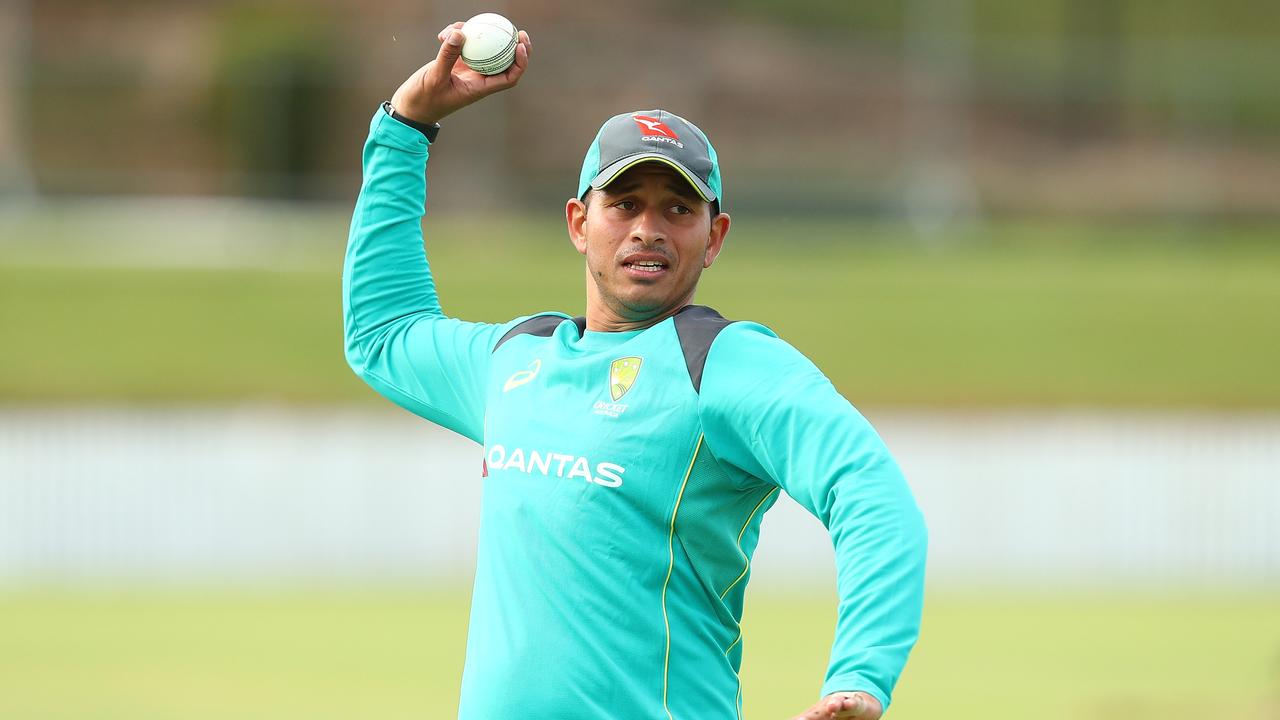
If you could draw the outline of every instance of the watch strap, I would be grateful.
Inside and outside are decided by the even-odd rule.
[[[411,119],[397,112],[389,101],[384,101],[382,107],[392,118],[421,132],[430,143],[435,141],[441,127],[439,123],[426,124]]]

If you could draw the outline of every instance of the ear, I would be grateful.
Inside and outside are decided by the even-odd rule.
[[[584,202],[576,198],[572,198],[567,201],[565,209],[567,228],[571,241],[579,253],[585,255],[587,250],[587,244],[585,227],[587,207]]]
[[[712,265],[722,248],[731,224],[731,217],[725,213],[721,213],[712,218],[709,237],[704,260],[704,268],[708,268]]]

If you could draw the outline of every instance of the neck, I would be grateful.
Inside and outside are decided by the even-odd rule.
[[[594,297],[589,299],[586,311],[586,329],[590,331],[603,332],[621,332],[644,329],[653,326],[674,315],[694,299],[691,292],[688,296],[671,306],[642,316],[628,313],[625,308],[616,310]]]

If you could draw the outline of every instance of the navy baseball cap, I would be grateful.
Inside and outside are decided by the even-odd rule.
[[[642,162],[657,161],[670,166],[682,175],[705,201],[722,205],[722,187],[717,155],[706,135],[692,123],[670,112],[657,109],[619,114],[606,121],[589,147],[583,162],[577,197],[581,200],[589,189],[602,189],[630,168]]]

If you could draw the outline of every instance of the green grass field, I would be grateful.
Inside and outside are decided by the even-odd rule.
[[[0,717],[18,720],[323,720],[327,718],[447,718],[454,714],[465,639],[466,593],[296,593],[252,596],[164,594],[81,595],[31,593],[0,596]],[[1238,720],[1274,720],[1280,712],[1280,597],[1261,596],[1230,599],[1090,596],[1059,598],[1008,595],[996,597],[933,596],[928,601],[922,639],[899,685],[892,720],[1156,720],[1211,717]],[[748,599],[743,677],[746,717],[752,720],[781,720],[804,708],[820,686],[832,625],[832,597],[802,599],[751,595]],[[512,717],[521,717],[518,693],[512,693]]]
[[[900,226],[859,222],[808,222],[739,218],[721,261],[706,274],[698,299],[729,316],[763,321],[814,359],[856,404],[910,406],[1058,406],[1271,408],[1280,405],[1280,322],[1280,244],[1276,225],[1171,227],[1154,224],[1004,223],[967,230],[925,245]],[[105,266],[85,256],[111,259],[112,247],[67,241],[91,229],[66,222],[7,229],[27,238],[0,254],[0,334],[16,352],[0,353],[0,403],[254,401],[315,403],[378,400],[346,370],[342,355],[339,286],[345,215],[300,213],[253,227],[265,240],[292,232],[293,243],[276,269]],[[584,281],[580,262],[554,218],[474,222],[428,220],[429,248],[447,312],[466,319],[496,321],[545,309],[581,312]],[[162,255],[185,240],[138,228]],[[104,235],[128,234],[128,227],[111,227]]]
[[[1055,406],[1272,409],[1280,406],[1280,242],[1280,226],[999,223],[922,243],[902,226],[861,222],[802,222],[737,217],[727,250],[705,278],[698,300],[734,317],[763,321],[812,357],[856,404],[891,406]],[[293,210],[263,219],[189,223],[171,216],[130,224],[91,215],[0,216],[0,405],[67,403],[384,403],[350,374],[342,358],[339,280],[346,219],[341,212]],[[130,590],[97,593],[0,588],[0,718],[7,720],[323,720],[327,718],[445,718],[454,713],[466,628],[466,592],[294,592],[249,594]],[[1180,718],[1280,719],[1280,596],[1230,597],[1178,593],[1056,597],[994,592],[984,595],[935,594],[927,604],[923,636],[899,687],[892,720],[1160,720]],[[554,217],[533,220],[428,220],[429,247],[446,310],[466,319],[496,321],[543,309],[581,311],[583,271]],[[834,618],[831,593],[816,589],[810,599],[753,594],[748,598],[743,679],[747,718],[781,720],[806,707],[821,683]],[[230,236],[263,237],[264,252],[203,268],[183,260],[183,242],[207,249]]]

